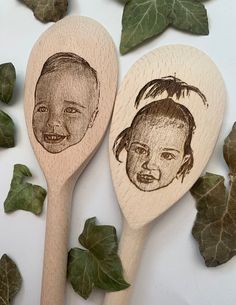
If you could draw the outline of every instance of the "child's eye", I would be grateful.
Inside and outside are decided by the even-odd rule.
[[[40,112],[48,112],[48,108],[44,106],[40,106],[37,111]]]
[[[142,147],[136,147],[135,150],[136,153],[140,155],[147,154],[147,151]]]
[[[75,113],[79,112],[76,108],[72,107],[67,107],[64,111],[64,112],[69,113]]]
[[[175,155],[171,153],[167,152],[163,152],[161,155],[162,158],[166,160],[170,160],[175,159]]]

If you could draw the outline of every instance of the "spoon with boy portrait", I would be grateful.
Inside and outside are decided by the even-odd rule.
[[[116,91],[118,70],[115,49],[111,38],[104,28],[98,23],[90,18],[73,16],[64,18],[48,29],[39,39],[33,48],[28,62],[25,85],[25,115],[29,137],[35,153],[46,178],[48,189],[48,197],[45,244],[41,299],[41,305],[63,305],[65,288],[67,264],[67,247],[72,194],[76,181],[100,144],[109,122],[113,107]]]
[[[124,270],[124,278],[132,285],[128,289],[118,292],[106,293],[104,305],[128,305],[137,268],[150,223],[178,201],[191,187],[200,175],[207,163],[213,151],[222,122],[226,97],[224,83],[218,69],[209,57],[199,50],[189,46],[179,45],[172,45],[159,48],[147,54],[134,64],[124,79],[117,96],[112,121],[109,139],[110,164],[113,183],[122,212],[124,216],[123,231],[119,247],[119,252]]]

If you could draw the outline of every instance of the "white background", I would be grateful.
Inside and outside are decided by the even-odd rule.
[[[17,81],[13,99],[9,106],[0,103],[1,110],[8,112],[15,122],[17,131],[16,138],[16,147],[9,149],[0,149],[0,256],[5,253],[16,261],[23,277],[23,287],[13,303],[17,305],[39,305],[46,210],[46,202],[43,214],[39,217],[25,211],[18,211],[10,215],[4,214],[3,204],[8,192],[14,164],[19,163],[28,165],[34,177],[28,181],[46,187],[46,182],[35,157],[28,139],[23,110],[23,89],[26,66],[30,50],[42,32],[52,24],[43,24],[34,18],[32,12],[16,0],[0,0],[0,63],[13,62],[17,72]],[[226,264],[215,268],[206,268],[191,232],[196,212],[194,200],[188,192],[176,205],[154,222],[145,247],[134,287],[134,293],[130,305],[236,305],[236,257]],[[236,29],[235,25],[236,7],[236,0],[213,0],[205,2],[209,17],[210,29],[210,36],[196,36],[169,29],[161,36],[150,41],[143,46],[120,58],[120,82],[131,65],[144,54],[162,45],[177,43],[183,43],[198,47],[207,53],[216,63],[224,78],[228,94],[228,101],[223,126],[214,153],[205,170],[227,176],[227,171],[222,155],[223,140],[230,130],[236,116],[236,92],[235,88],[236,54]],[[120,236],[122,225],[122,218],[112,185],[108,160],[108,134],[97,153],[80,178],[74,191],[70,238],[69,243],[70,248],[79,246],[77,239],[87,218],[96,216],[100,223],[115,225]],[[91,17],[102,23],[111,34],[118,49],[121,29],[122,4],[115,0],[70,0],[69,14],[77,14]],[[76,295],[68,283],[66,295],[66,305],[78,304],[102,305],[104,293],[96,289],[87,301]]]

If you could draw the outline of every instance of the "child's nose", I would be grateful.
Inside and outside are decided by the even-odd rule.
[[[151,156],[150,157],[145,163],[144,161],[144,164],[142,166],[147,169],[152,170],[156,170],[160,169],[160,162],[158,162],[158,160],[157,156],[153,155]]]
[[[54,127],[61,126],[61,120],[60,116],[56,115],[50,115],[47,122],[47,126],[50,127]]]
[[[161,171],[159,165],[156,163],[148,161],[146,161],[142,166],[144,169],[152,171],[152,173],[158,181],[159,179],[160,181],[161,175]]]

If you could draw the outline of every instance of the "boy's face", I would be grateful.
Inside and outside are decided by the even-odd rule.
[[[163,122],[153,126],[148,120],[138,123],[133,131],[127,152],[127,157],[126,168],[128,176],[132,183],[142,191],[153,191],[159,189],[168,185],[175,179],[180,168],[189,158],[189,154],[184,156],[184,147],[188,132],[187,127],[178,128],[177,125],[169,124],[163,124]],[[169,120],[168,118],[164,120]]]
[[[95,81],[91,76],[88,80],[84,74],[78,75],[74,68],[61,71],[57,71],[45,74],[41,76],[36,87],[35,98],[35,105],[33,115],[33,127],[34,133],[37,139],[46,150],[52,153],[57,153],[81,141],[85,134],[88,128],[92,126],[96,113],[96,109],[98,102],[98,98],[97,89],[95,89]]]

